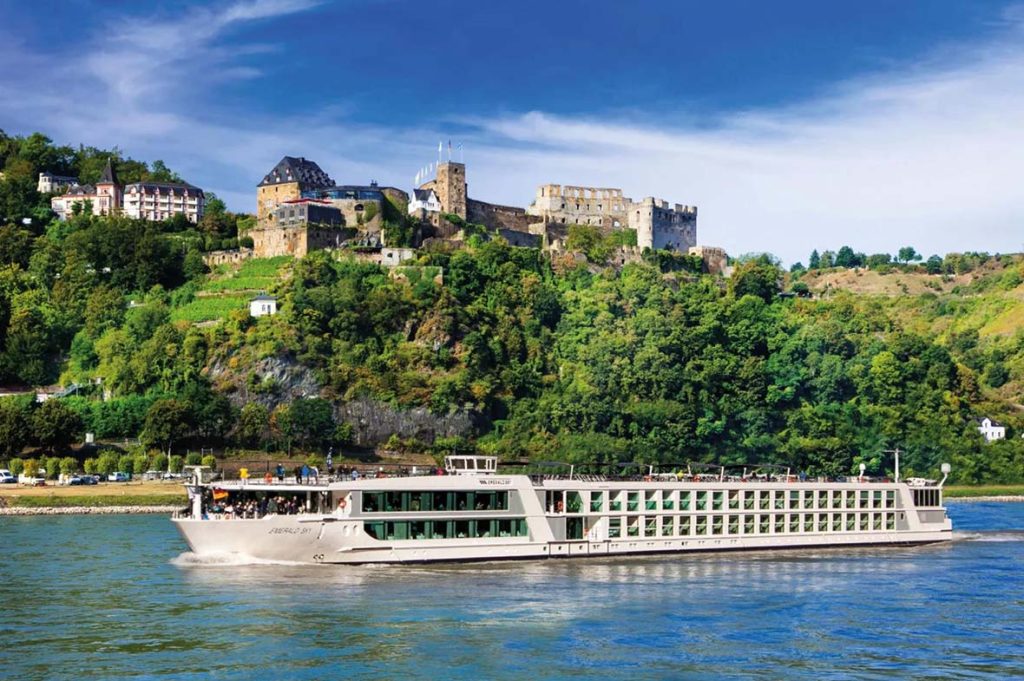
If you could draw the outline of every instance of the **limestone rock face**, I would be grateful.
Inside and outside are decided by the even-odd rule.
[[[421,441],[430,442],[439,437],[468,436],[477,433],[481,417],[473,412],[461,410],[445,415],[432,414],[427,408],[399,409],[383,402],[362,398],[335,407],[336,419],[351,424],[353,428],[354,444],[364,447],[370,447],[387,441],[393,434],[404,439],[414,437]]]

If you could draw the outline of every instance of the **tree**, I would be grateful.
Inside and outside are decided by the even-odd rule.
[[[53,452],[66,449],[70,444],[80,439],[83,429],[82,418],[64,402],[59,399],[50,399],[43,403],[33,414],[32,422],[34,437],[45,450]]]
[[[289,409],[289,413],[294,437],[301,446],[308,448],[315,448],[327,444],[333,436],[335,427],[332,410],[330,403],[321,398],[304,398],[293,401]]]
[[[256,402],[249,402],[241,410],[237,424],[236,435],[239,442],[248,447],[255,447],[265,440],[268,434],[270,415],[266,407]]]
[[[858,265],[856,255],[851,247],[845,245],[841,247],[836,255],[835,262],[835,266],[848,268],[856,266]]]
[[[821,260],[820,255],[816,249],[812,251],[809,260],[808,269],[813,270],[819,269],[821,265]]]
[[[751,261],[737,266],[730,280],[730,286],[734,296],[738,298],[744,295],[753,295],[762,299],[766,302],[771,302],[776,296],[780,290],[781,275],[779,270],[775,265],[763,264],[757,261]]]
[[[942,273],[943,265],[943,259],[937,255],[931,255],[926,262],[926,269],[928,274],[934,275]]]
[[[921,256],[916,251],[913,247],[906,246],[899,249],[898,254],[898,261],[909,263],[912,261],[917,261],[921,260]]]
[[[65,457],[61,459],[60,458],[59,467],[60,474],[67,476],[73,475],[75,473],[79,470],[79,465],[77,460],[72,457]]]
[[[20,400],[10,398],[0,399],[0,457],[6,458],[19,455],[28,441],[30,428],[30,415],[28,407]]]
[[[186,404],[176,399],[161,399],[154,402],[147,411],[142,437],[145,442],[160,446],[170,454],[174,442],[188,434],[190,427],[190,410]]]

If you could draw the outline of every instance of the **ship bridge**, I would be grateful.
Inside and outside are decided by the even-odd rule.
[[[454,455],[452,456],[446,456],[444,461],[446,473],[450,475],[490,475],[497,472],[497,456]]]

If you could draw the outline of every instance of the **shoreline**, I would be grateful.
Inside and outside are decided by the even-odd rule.
[[[0,508],[0,516],[67,515],[102,515],[125,514],[169,514],[181,509],[181,505],[112,505],[108,506],[33,506]]]

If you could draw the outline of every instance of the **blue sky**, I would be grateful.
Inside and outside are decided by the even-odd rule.
[[[0,1],[0,127],[9,133],[45,132],[59,142],[113,146],[136,158],[164,160],[191,181],[224,197],[235,210],[254,210],[254,186],[283,154],[308,156],[343,184],[376,180],[409,189],[416,171],[435,157],[438,139],[464,143],[471,197],[526,206],[540,183],[618,186],[635,199],[649,195],[699,207],[698,242],[726,247],[731,253],[768,250],[788,261],[805,260],[812,247],[892,252],[907,243],[928,254],[959,250],[1024,251],[1024,182],[1024,5],[1004,2],[862,0],[858,3],[733,1],[701,2],[459,2],[240,0],[207,3],[68,0]]]

